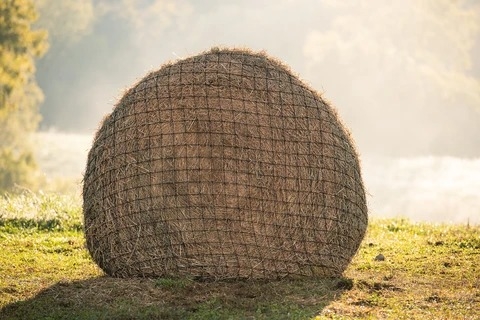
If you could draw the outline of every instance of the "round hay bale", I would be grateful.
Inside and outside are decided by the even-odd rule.
[[[311,276],[340,276],[350,262],[364,236],[367,225],[367,207],[357,154],[347,131],[332,108],[320,95],[303,83],[282,64],[262,53],[253,53],[247,50],[214,49],[208,52],[166,65],[148,75],[126,92],[110,115],[106,117],[97,133],[89,155],[84,179],[83,198],[84,224],[87,247],[94,260],[108,275],[120,277],[145,277],[186,276],[196,278],[269,278]]]

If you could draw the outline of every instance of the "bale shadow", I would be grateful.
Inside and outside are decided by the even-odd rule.
[[[318,314],[344,291],[353,288],[352,279],[342,278],[262,281],[257,280],[233,281],[197,281],[186,279],[161,278],[157,279],[122,279],[103,276],[85,280],[69,282],[59,282],[41,291],[30,299],[9,304],[0,310],[0,319],[207,319],[308,319]]]

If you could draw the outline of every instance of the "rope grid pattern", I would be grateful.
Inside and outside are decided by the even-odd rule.
[[[332,107],[291,73],[288,68],[266,55],[243,50],[215,49],[208,52],[169,64],[149,74],[126,93],[100,127],[88,156],[83,188],[85,233],[88,248],[95,262],[109,275],[120,277],[184,276],[214,279],[239,278],[272,278],[310,276],[338,276],[345,270],[363,239],[367,225],[367,207],[357,154],[347,131],[341,123]]]

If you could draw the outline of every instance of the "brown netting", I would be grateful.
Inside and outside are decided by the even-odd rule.
[[[345,270],[363,238],[367,227],[367,206],[357,155],[349,135],[333,109],[321,97],[292,74],[287,67],[262,53],[255,53],[245,50],[214,49],[208,52],[169,64],[149,74],[126,93],[103,123],[96,136],[88,157],[83,189],[85,234],[88,248],[94,260],[107,274],[120,277],[141,276],[149,277],[182,276],[205,278],[269,278],[307,276],[338,276]]]

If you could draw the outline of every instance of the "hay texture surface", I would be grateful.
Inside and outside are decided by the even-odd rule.
[[[126,93],[100,127],[88,156],[83,189],[85,234],[88,248],[95,262],[109,275],[121,277],[141,276],[145,277],[182,276],[217,279],[234,278],[269,278],[311,276],[338,276],[345,270],[363,238],[367,227],[367,206],[357,155],[350,138],[331,106],[290,72],[288,68],[264,54],[241,50],[214,49],[208,52],[166,65],[146,76]]]

